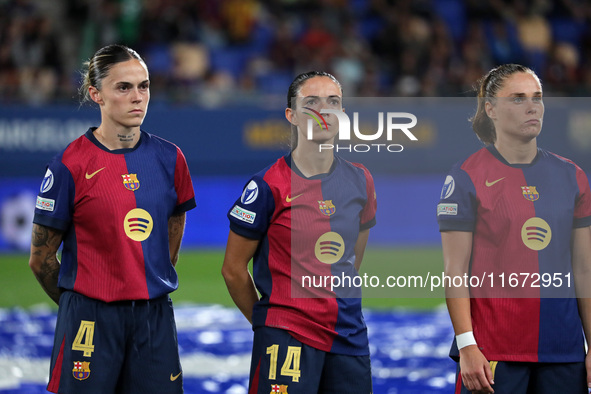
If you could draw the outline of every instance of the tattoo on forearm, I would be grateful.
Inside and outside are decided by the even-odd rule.
[[[39,282],[45,291],[53,300],[57,302],[59,301],[60,291],[57,286],[58,280],[59,275],[60,265],[55,254],[53,256],[47,255],[41,266],[40,270],[36,275]]]
[[[38,262],[38,268],[34,270],[35,275],[44,290],[56,303],[59,301],[60,291],[57,286],[60,267],[60,263],[56,254],[62,239],[63,233],[59,231],[35,224],[33,226],[31,256],[35,256],[35,258]]]
[[[135,133],[131,133],[133,134],[127,135],[117,134],[117,136],[121,142],[132,142],[135,137]]]

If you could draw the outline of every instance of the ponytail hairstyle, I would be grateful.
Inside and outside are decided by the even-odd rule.
[[[482,78],[478,81],[476,87],[478,104],[476,113],[473,117],[469,119],[472,123],[472,127],[478,138],[486,145],[494,144],[496,140],[496,133],[494,125],[492,121],[488,116],[485,109],[486,102],[489,102],[494,105],[496,101],[497,93],[502,87],[507,78],[516,73],[529,73],[535,77],[540,82],[538,77],[532,69],[518,64],[505,64],[492,69]]]
[[[342,95],[343,89],[341,84],[332,74],[322,71],[309,71],[298,75],[293,81],[289,87],[287,95],[287,107],[295,110],[296,102],[295,98],[296,98],[305,82],[310,79],[316,77],[327,77],[337,84],[340,89]],[[297,147],[298,141],[298,135],[297,126],[292,124],[291,127],[290,146],[292,151]]]
[[[103,47],[94,54],[90,60],[84,63],[85,69],[82,73],[83,80],[79,92],[81,104],[88,101],[92,101],[89,95],[89,87],[92,86],[99,90],[102,88],[102,82],[108,75],[110,70],[115,64],[133,59],[137,59],[145,65],[144,61],[136,51],[123,45],[114,44]]]

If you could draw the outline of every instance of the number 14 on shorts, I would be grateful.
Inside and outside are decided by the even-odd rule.
[[[293,382],[298,382],[301,374],[300,367],[301,347],[293,346],[288,346],[287,353],[285,360],[281,368],[280,373],[283,376],[291,377]],[[279,349],[279,345],[275,344],[266,348],[266,354],[270,354],[270,363],[268,379],[273,381],[277,376],[277,365]]]

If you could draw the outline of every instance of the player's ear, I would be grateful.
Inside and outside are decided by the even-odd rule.
[[[288,121],[293,125],[297,125],[296,120],[296,112],[291,108],[286,108],[285,111],[285,116]]]
[[[485,103],[485,107],[484,108],[487,115],[490,119],[496,119],[496,108],[490,101],[486,101]]]
[[[89,95],[91,99],[95,102],[100,105],[103,104],[103,99],[102,99],[100,91],[95,87],[94,86],[90,86],[89,89]]]

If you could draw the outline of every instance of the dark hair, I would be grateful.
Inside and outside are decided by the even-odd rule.
[[[90,60],[84,63],[85,69],[83,73],[83,81],[79,91],[82,103],[90,100],[88,90],[91,85],[100,91],[102,84],[102,80],[108,76],[110,70],[115,64],[129,60],[136,59],[146,64],[136,51],[123,45],[114,44],[103,47],[94,54]]]
[[[482,78],[478,81],[476,87],[478,104],[476,113],[473,117],[469,119],[472,123],[472,128],[480,140],[486,145],[493,144],[496,140],[496,131],[493,123],[486,113],[485,106],[486,102],[490,102],[494,104],[495,99],[498,92],[502,87],[507,78],[516,73],[529,73],[535,77],[539,83],[539,79],[535,72],[529,68],[518,64],[504,64],[492,69]]]
[[[308,80],[315,77],[327,77],[331,79],[340,89],[342,95],[343,91],[341,83],[331,74],[327,72],[321,71],[308,71],[310,72],[301,73],[294,79],[289,87],[287,95],[287,108],[295,108],[291,105],[295,105],[295,99],[299,93],[304,83]],[[293,125],[291,127],[291,133],[290,144],[292,150],[296,148],[298,140],[297,127]]]

